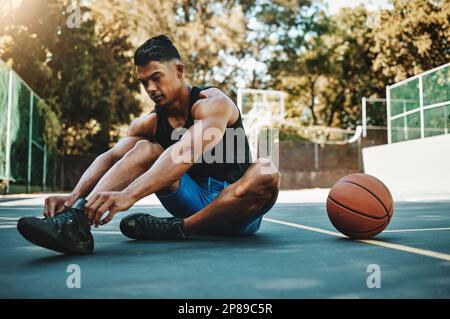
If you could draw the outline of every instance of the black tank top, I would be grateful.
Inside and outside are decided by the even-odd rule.
[[[233,124],[227,127],[224,135],[219,143],[211,150],[202,155],[187,172],[194,180],[203,180],[210,177],[230,183],[234,182],[241,178],[252,162],[251,155],[248,142],[242,122],[240,110],[237,121]],[[153,141],[159,143],[165,150],[179,140],[171,139],[174,128],[170,125],[164,112],[164,108],[155,104],[155,110],[151,112],[157,114],[157,125],[156,132]],[[190,95],[189,110],[187,119],[183,128],[187,129],[194,124],[191,112],[192,105],[199,99],[199,92],[212,87],[197,87],[193,86],[191,90]],[[215,156],[218,148],[222,150],[222,154],[221,161],[215,161],[211,162],[211,156]],[[242,134],[243,139],[239,141],[236,134]],[[203,158],[207,153],[210,157],[207,159]],[[233,146],[228,144],[233,141]],[[239,142],[244,145],[240,147]]]

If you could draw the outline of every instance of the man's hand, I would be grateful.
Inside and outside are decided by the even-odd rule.
[[[91,224],[95,224],[95,227],[109,223],[117,212],[124,211],[130,208],[135,202],[131,196],[126,193],[122,192],[116,192],[113,191],[109,192],[102,192],[98,193],[91,199],[86,203],[85,208],[85,212],[87,217]],[[101,219],[102,215],[106,213],[109,210],[109,214],[102,220]]]
[[[78,198],[74,195],[70,194],[71,195],[57,196],[50,196],[45,199],[44,214],[46,218],[52,217],[63,210],[67,207],[71,207],[76,200]]]

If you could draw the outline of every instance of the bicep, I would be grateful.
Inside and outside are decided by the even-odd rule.
[[[144,116],[133,120],[129,127],[127,132],[127,136],[134,137],[139,137],[143,138],[150,139],[154,136],[156,129],[157,116],[156,113],[151,113]]]
[[[135,119],[130,125],[126,136],[119,140],[119,142],[109,151],[116,161],[121,158],[136,145],[137,142],[144,139],[151,139],[153,135],[155,121],[153,116],[150,114],[141,118]]]
[[[207,128],[217,128],[224,131],[229,121],[232,116],[234,108],[234,104],[228,97],[222,94],[208,98],[200,99],[193,105],[192,110],[193,117],[196,122],[201,122]]]
[[[193,125],[185,132],[180,141],[180,146],[184,149],[191,149],[191,152],[196,152],[195,157],[200,155],[200,151],[203,153],[212,148],[219,143],[225,132],[231,113],[230,106],[226,104],[226,101],[217,98],[215,99],[209,99],[199,100],[194,112],[193,115],[195,121]],[[197,145],[201,145],[201,148],[195,147]]]

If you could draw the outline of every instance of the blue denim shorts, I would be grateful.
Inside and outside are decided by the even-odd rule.
[[[224,189],[230,185],[228,182],[209,177],[201,180],[194,180],[187,172],[181,177],[179,186],[175,192],[167,194],[156,194],[162,204],[171,215],[181,218],[186,218],[196,213],[213,201],[216,196]],[[262,216],[272,208],[274,204],[264,207],[250,220],[241,227],[228,235],[233,236],[248,236],[254,234],[259,230],[262,220]]]

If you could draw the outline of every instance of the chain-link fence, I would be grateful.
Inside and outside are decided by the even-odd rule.
[[[50,145],[45,136],[45,103],[7,64],[0,60],[0,177],[3,193],[16,193],[53,190],[56,186],[56,162],[57,156],[55,145]]]
[[[388,122],[389,143],[433,136],[437,135],[448,134],[450,130],[450,63],[420,74],[390,86],[387,86]]]

